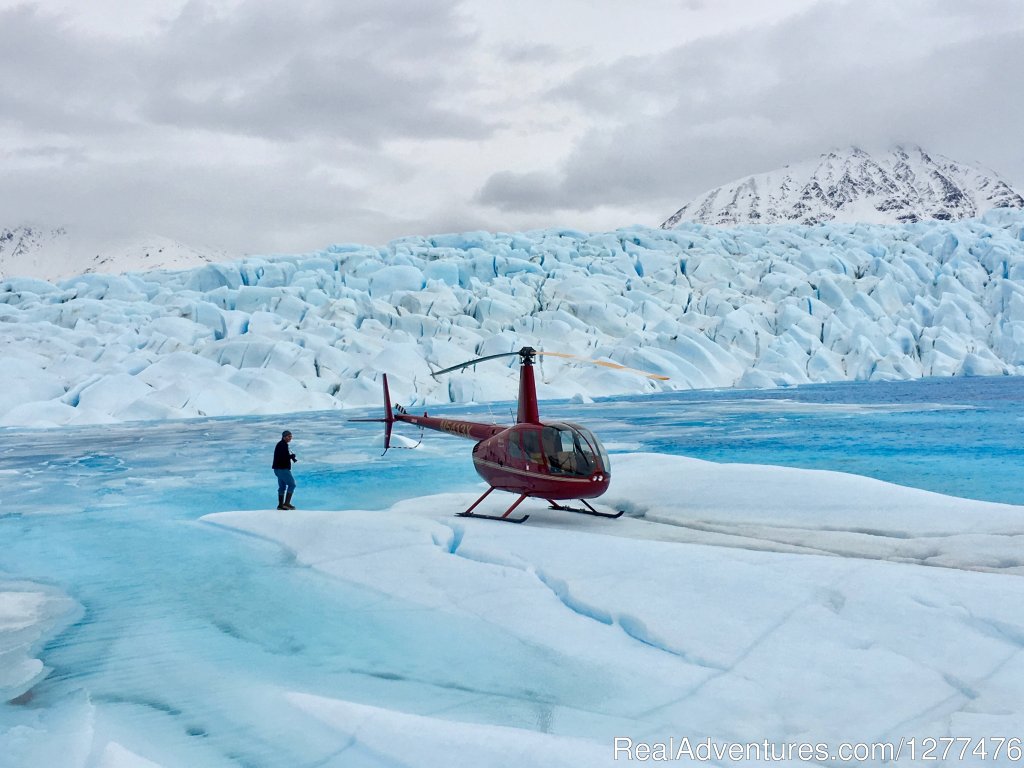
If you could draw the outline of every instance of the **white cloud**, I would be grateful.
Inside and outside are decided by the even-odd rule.
[[[1024,159],[1019,148],[1024,106],[1011,90],[1022,65],[1021,17],[1013,0],[838,3],[831,0],[685,2],[654,0],[643,6],[526,0],[347,0],[344,4],[320,0],[156,0],[132,5],[102,0],[85,7],[70,0],[0,1],[0,227],[28,221],[119,234],[152,232],[203,245],[250,251],[305,250],[340,241],[382,242],[395,236],[469,228],[502,230],[559,225],[598,229],[659,221],[691,195],[735,177],[815,155],[836,144],[911,141],[951,156],[985,163],[1015,180],[1024,180]]]

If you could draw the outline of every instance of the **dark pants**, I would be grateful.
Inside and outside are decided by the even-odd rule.
[[[291,471],[287,469],[274,469],[274,472],[278,480],[278,493],[282,494],[286,492],[290,493],[294,491],[296,484]]]

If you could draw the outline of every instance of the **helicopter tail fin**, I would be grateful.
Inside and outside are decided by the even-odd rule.
[[[385,426],[385,439],[384,444],[385,448],[385,452],[390,448],[390,444],[393,424],[395,420],[394,418],[387,380],[387,375],[383,373],[383,387],[385,416],[384,420]]]
[[[384,418],[360,418],[348,419],[352,422],[363,422],[384,423],[385,429],[384,452],[386,453],[390,446],[393,424],[396,420],[394,416],[389,391],[387,379],[387,375],[383,373],[384,414]]]

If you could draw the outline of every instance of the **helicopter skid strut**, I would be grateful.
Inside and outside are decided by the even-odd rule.
[[[616,513],[604,513],[597,510],[584,499],[578,499],[586,508],[586,509],[565,506],[548,499],[550,505],[550,509],[588,515],[612,519],[616,519],[620,517],[624,514],[624,510],[621,510]]]
[[[527,499],[527,494],[523,494],[501,515],[496,515],[474,514],[472,510],[476,508],[495,488],[490,486],[485,493],[465,511],[457,514],[457,516],[493,520],[519,524],[524,522],[528,519],[529,515],[525,515],[518,518],[511,518],[509,516],[523,500]]]
[[[511,513],[527,498],[528,494],[521,494],[502,515],[489,515],[472,512],[495,488],[490,486],[466,511],[455,514],[457,516],[493,520],[518,524],[526,521],[530,515],[524,515],[520,517],[510,517]],[[581,508],[565,506],[547,498],[550,505],[549,509],[612,519],[617,519],[625,513],[621,510],[615,513],[607,513],[598,511],[584,499],[578,499],[586,508]]]

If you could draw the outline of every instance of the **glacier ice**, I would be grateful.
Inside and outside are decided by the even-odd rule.
[[[53,587],[22,581],[0,580],[0,703],[14,700],[26,693],[50,672],[35,654],[49,637],[56,635],[81,614],[82,608],[74,600]]]
[[[0,392],[0,426],[101,423],[133,419],[250,414],[378,405],[378,374],[388,371],[396,398],[419,403],[512,398],[516,394],[513,368],[468,371],[437,382],[429,370],[526,345],[608,359],[671,377],[665,384],[549,359],[541,363],[540,397],[592,397],[668,388],[767,387],[833,381],[1024,373],[1024,212],[994,210],[981,219],[891,226],[857,224],[785,225],[722,229],[692,224],[670,231],[635,227],[597,234],[555,229],[511,234],[478,232],[398,239],[383,247],[337,245],[313,254],[252,258],[188,270],[74,277],[55,284],[27,277],[0,281],[0,343],[5,361]]]
[[[835,472],[717,463],[661,454],[616,453],[614,485],[601,501],[629,511],[614,522],[554,512],[533,500],[528,525],[511,527],[452,517],[480,494],[457,439],[446,435],[380,460],[380,425],[344,425],[334,412],[287,418],[302,443],[303,511],[284,513],[267,508],[266,452],[280,433],[280,416],[9,432],[8,467],[0,469],[9,497],[1,520],[5,569],[20,575],[0,579],[0,677],[19,677],[17,703],[2,705],[0,766],[57,765],[73,768],[173,765],[614,765],[611,739],[876,740],[941,733],[1007,733],[1019,728],[1021,684],[1022,506],[954,498]],[[987,488],[1006,463],[971,464],[971,458],[1015,447],[1013,427],[993,429],[1021,412],[973,407],[1018,392],[1007,379],[833,387],[810,403],[797,392],[756,395],[746,407],[757,419],[727,420],[725,441],[769,442],[774,457],[788,444],[850,468],[855,457],[905,466],[923,452],[887,446],[912,431],[911,445],[949,446],[949,453],[926,460]],[[645,450],[668,439],[684,451],[722,426],[740,398],[715,392],[594,405],[584,417],[622,450]],[[221,368],[213,361],[181,351],[141,374],[147,387],[192,362],[191,377]],[[901,429],[935,412],[960,441],[936,440],[936,428]],[[403,366],[422,362],[417,342],[393,350]],[[825,432],[808,428],[809,415],[827,416]],[[378,383],[363,375],[369,395],[379,400]],[[237,370],[257,383],[264,368]],[[581,409],[552,403],[548,415]],[[875,442],[854,448],[859,432]],[[491,496],[489,512],[509,503]],[[923,398],[907,406],[909,389]]]
[[[423,765],[448,764],[452,744],[466,742],[475,763],[503,766],[505,749],[517,743],[523,763],[561,765],[566,750],[579,749],[587,765],[613,765],[613,736],[710,737],[719,741],[869,741],[923,735],[937,730],[1001,732],[1020,723],[1014,689],[1024,680],[1019,651],[1021,623],[1011,604],[1022,595],[1023,561],[1013,541],[1022,531],[1021,507],[953,498],[834,472],[707,462],[653,454],[617,456],[618,482],[606,501],[629,507],[630,515],[616,522],[559,518],[556,512],[530,510],[533,527],[472,525],[437,514],[472,501],[472,493],[409,499],[381,512],[222,512],[203,519],[275,542],[294,555],[296,565],[452,616],[480,618],[528,647],[545,646],[553,656],[601,669],[597,698],[581,706],[577,697],[589,684],[577,679],[554,701],[538,700],[551,711],[535,723],[498,714],[499,730],[479,704],[420,699],[404,707],[290,693],[292,703],[338,730],[338,742],[375,750],[402,761],[421,753]]]

